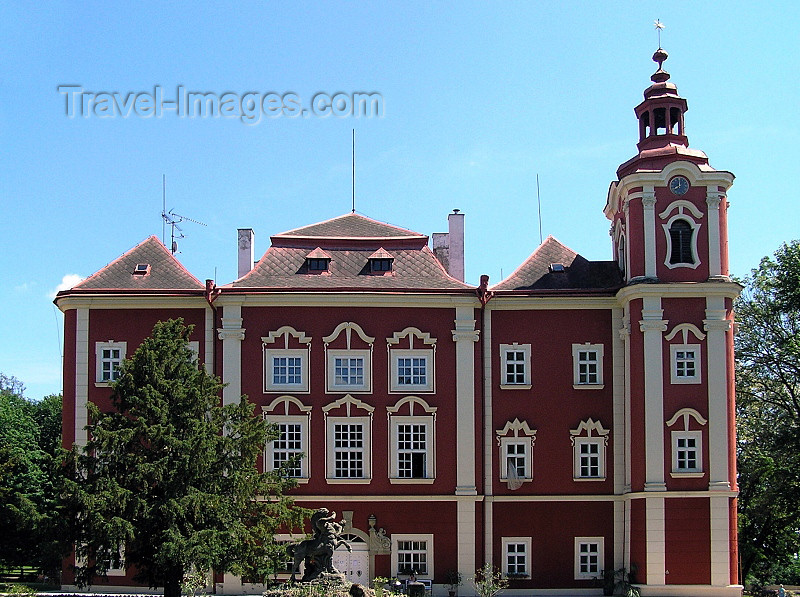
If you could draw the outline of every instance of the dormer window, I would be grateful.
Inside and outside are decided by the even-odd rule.
[[[150,264],[141,263],[136,265],[134,270],[133,275],[142,276],[146,275],[150,273]]]
[[[332,257],[319,247],[318,247],[306,256],[305,265],[306,268],[309,273],[320,273],[329,271],[329,265]]]
[[[311,271],[327,271],[330,259],[318,258],[308,258],[307,261],[308,269]]]
[[[382,248],[380,248],[369,257],[370,272],[373,273],[381,274],[392,271],[392,267],[394,258],[392,255]]]

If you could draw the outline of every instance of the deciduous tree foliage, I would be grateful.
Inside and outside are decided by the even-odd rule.
[[[55,575],[60,567],[60,561],[65,548],[63,518],[59,509],[57,465],[60,461],[61,411],[61,395],[50,395],[39,401],[28,400],[23,395],[25,386],[15,378],[0,373],[0,564],[9,567],[32,566],[49,576]]]
[[[254,416],[254,406],[243,396],[237,404],[221,405],[221,382],[199,365],[187,343],[191,330],[180,319],[157,323],[151,335],[122,366],[120,377],[113,386],[112,409],[105,413],[90,404],[89,444],[79,453],[75,451],[77,476],[71,485],[76,517],[75,539],[78,561],[85,564],[76,569],[76,583],[87,584],[121,562],[135,572],[135,579],[152,587],[163,586],[165,597],[178,597],[182,578],[190,569],[228,571],[262,581],[274,568],[270,560],[278,551],[272,537],[279,527],[300,525],[304,511],[293,507],[284,493],[293,482],[280,472],[260,473],[256,467],[258,457],[275,432],[261,417]]]
[[[737,406],[740,534],[739,541],[743,579],[756,584],[784,583],[793,584],[800,582],[800,575],[796,555],[800,549],[800,403],[800,245],[795,241],[781,247],[773,258],[765,257],[746,281],[746,288],[736,304],[738,327],[736,338],[737,368]]]

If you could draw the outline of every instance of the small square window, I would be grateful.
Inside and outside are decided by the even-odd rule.
[[[408,576],[413,573],[419,577],[434,578],[434,571],[433,534],[421,534],[419,535],[392,535],[393,547],[391,557],[392,573],[396,576]]]
[[[371,392],[371,354],[369,350],[327,350],[328,363],[327,372],[327,390],[334,393],[343,392]]]
[[[674,344],[670,345],[671,361],[671,382],[674,384],[696,384],[701,383],[700,364],[700,344]]]
[[[328,271],[330,259],[324,258],[307,258],[306,260],[307,266],[309,271],[314,271],[318,272],[323,271]]]
[[[309,388],[308,357],[308,349],[264,349],[264,392],[282,392],[307,393]]]
[[[572,344],[573,364],[573,387],[577,389],[599,389],[603,387],[603,360],[604,346],[601,344],[585,344]]]
[[[386,258],[375,258],[370,260],[371,271],[377,273],[382,273],[392,271],[392,259]]]
[[[687,431],[677,432],[672,432],[673,452],[672,460],[673,468],[672,473],[702,473],[702,433],[699,431]]]
[[[531,575],[530,565],[531,537],[502,537],[503,561],[503,573],[506,577],[517,578],[525,578]]]
[[[501,377],[500,384],[502,389],[530,389],[531,385],[530,376],[530,344],[513,344],[509,345],[505,344],[501,344],[500,349],[502,357],[501,368]]]
[[[394,393],[427,392],[432,392],[434,387],[433,368],[433,350],[427,349],[405,350],[391,349],[390,391]]]

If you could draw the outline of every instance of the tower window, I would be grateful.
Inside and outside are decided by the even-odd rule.
[[[675,134],[683,134],[681,123],[681,113],[680,109],[676,107],[672,107],[670,110],[670,133]]]
[[[692,240],[693,228],[686,220],[680,219],[676,219],[669,228],[671,243],[670,264],[694,264],[694,259],[692,253]]]
[[[667,132],[666,108],[657,108],[653,110],[654,120],[653,126],[656,134],[663,134]]]

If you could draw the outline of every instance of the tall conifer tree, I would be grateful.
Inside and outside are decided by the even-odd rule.
[[[304,510],[295,508],[284,494],[293,483],[282,471],[263,473],[256,468],[266,442],[275,438],[275,429],[253,413],[254,408],[244,395],[237,404],[221,405],[222,383],[200,366],[187,341],[193,328],[179,319],[158,323],[150,336],[122,366],[119,379],[114,383],[110,409],[99,409],[90,403],[89,441],[80,454],[74,452],[77,475],[72,484],[76,524],[75,533],[77,562],[84,564],[76,568],[76,582],[82,585],[122,564],[135,573],[135,579],[152,587],[163,586],[165,597],[178,597],[184,575],[191,570],[231,572],[262,582],[272,572],[280,550],[272,538],[279,528],[301,524]]]

